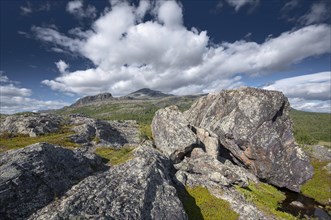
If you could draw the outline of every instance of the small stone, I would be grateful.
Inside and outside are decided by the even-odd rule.
[[[290,204],[290,205],[295,206],[300,208],[304,208],[304,206],[301,202],[297,201],[292,201]]]

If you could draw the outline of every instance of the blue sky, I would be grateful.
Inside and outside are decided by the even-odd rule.
[[[292,107],[306,111],[331,112],[331,97],[330,84],[331,73],[330,18],[331,0],[266,0],[204,0],[171,1],[151,0],[131,1],[107,0],[85,1],[81,0],[67,1],[29,1],[1,0],[1,24],[0,91],[1,113],[10,113],[57,108],[73,103],[77,98],[102,92],[110,92],[115,96],[121,96],[144,87],[179,95],[214,92],[246,86],[250,86],[281,91],[288,96]]]

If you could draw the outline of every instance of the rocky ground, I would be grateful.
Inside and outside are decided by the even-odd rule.
[[[290,107],[287,99],[282,93],[249,88],[238,90],[226,91],[209,95],[201,98],[187,111],[183,113],[174,105],[157,111],[151,125],[154,141],[140,142],[138,126],[135,121],[110,121],[98,120],[79,115],[72,115],[68,118],[52,115],[43,114],[27,116],[11,116],[1,119],[0,133],[21,133],[33,136],[56,131],[65,125],[76,133],[70,136],[72,142],[80,144],[81,148],[71,150],[44,143],[37,144],[0,154],[0,219],[158,219],[189,219],[178,193],[187,187],[204,186],[215,196],[229,202],[233,210],[239,214],[239,219],[276,219],[274,215],[267,214],[239,193],[236,187],[246,187],[251,183],[266,182],[279,187],[285,187],[293,191],[299,191],[302,184],[313,176],[313,169],[307,156],[295,143],[292,132],[292,125],[289,116]],[[92,152],[96,146],[111,146],[117,148],[136,146],[131,159],[124,163],[116,166],[105,165],[99,157]]]

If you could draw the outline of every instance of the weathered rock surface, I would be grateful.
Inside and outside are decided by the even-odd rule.
[[[292,126],[289,114],[290,108],[288,100],[281,92],[264,90],[252,88],[244,88],[237,90],[225,91],[220,93],[212,94],[201,98],[185,113],[185,117],[193,126],[203,128],[215,133],[218,137],[221,144],[230,151],[233,156],[244,165],[253,173],[261,179],[280,187],[284,187],[298,192],[301,184],[312,177],[313,170],[308,158],[300,148],[295,145],[295,141],[292,132]]]
[[[54,132],[58,131],[63,121],[62,117],[56,115],[48,114],[28,113],[30,114],[12,115],[8,116],[1,120],[0,127],[0,133],[21,134],[25,134],[31,137],[35,137],[35,136]]]
[[[0,154],[0,218],[9,219],[24,219],[37,210],[43,207],[55,199],[59,197],[73,185],[77,183],[84,178],[92,174],[98,170],[105,168],[101,161],[101,159],[93,154],[85,153],[78,150],[74,151],[45,143],[39,143],[20,149],[10,151]]]
[[[211,187],[224,186],[239,185],[245,187],[249,185],[249,181],[256,182],[258,181],[256,177],[248,171],[240,166],[234,165],[231,161],[227,160],[223,163],[216,159],[205,153],[201,153],[201,156],[194,158],[185,157],[185,159],[180,163],[175,165],[175,168],[178,170],[176,174],[177,179],[184,185],[196,186],[201,185]],[[200,148],[196,148],[192,151],[194,151]]]
[[[183,115],[176,106],[171,106],[166,108],[158,110],[155,114],[151,125],[153,134],[154,141],[157,148],[159,149],[172,160],[176,163],[183,159],[184,155],[191,151],[196,144],[197,146],[197,139],[195,135],[189,127],[187,122]]]
[[[147,144],[135,150],[134,158],[124,164],[114,167],[108,171],[87,178],[75,186],[64,195],[60,200],[49,205],[34,214],[30,219],[188,219],[180,201],[177,196],[176,190],[173,185],[170,172],[173,168],[169,159],[165,157],[156,150],[152,148],[151,144]]]
[[[192,127],[193,131],[195,131],[196,135],[199,140],[199,145],[201,145],[204,149],[208,155],[216,159],[218,159],[220,155],[220,144],[217,135],[211,133],[202,128],[196,128]]]
[[[76,134],[71,136],[70,138],[73,142],[81,144],[87,144],[94,140],[94,144],[98,145],[117,147],[121,147],[125,145],[138,145],[140,140],[139,139],[139,131],[137,122],[133,120],[117,121],[108,121],[98,120],[85,117],[75,116],[70,118],[70,124],[75,126],[72,128]]]
[[[88,96],[81,98],[78,100],[73,104],[69,107],[76,107],[83,106],[88,104],[100,102],[109,101],[113,99],[112,95],[109,93],[103,93],[92,96]]]

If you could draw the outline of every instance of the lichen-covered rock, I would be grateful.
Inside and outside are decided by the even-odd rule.
[[[280,187],[285,187],[295,191],[299,191],[300,185],[312,177],[313,170],[308,158],[301,149],[296,146],[292,131],[292,126],[289,114],[290,108],[288,100],[281,92],[264,90],[252,88],[242,88],[244,89],[225,91],[220,93],[210,94],[197,100],[189,110],[185,113],[185,117],[193,126],[203,128],[209,130],[217,135],[222,145],[230,151],[235,161],[239,161],[260,178],[270,183]]]
[[[31,137],[35,137],[36,136],[55,132],[59,130],[63,122],[63,118],[59,116],[50,114],[26,113],[27,114],[16,115],[12,115],[8,116],[1,120],[0,127],[0,133],[21,134],[25,134]]]
[[[199,139],[200,143],[205,150],[208,155],[214,158],[218,159],[220,155],[220,144],[217,135],[211,133],[202,128],[193,128],[196,132],[197,138]]]
[[[156,147],[159,149],[172,160],[176,163],[183,159],[184,155],[191,151],[197,143],[197,139],[195,135],[192,131],[188,126],[188,123],[179,110],[177,106],[171,106],[166,108],[158,110],[155,114],[151,125],[152,129],[153,136]]]
[[[60,147],[44,143],[39,143],[20,149],[10,151],[0,154],[0,217],[6,219],[23,219],[27,217],[37,210],[43,207],[55,199],[59,197],[73,185],[77,183],[84,178],[105,167],[102,163],[100,158],[92,154],[82,152],[78,150],[74,151]]]
[[[115,121],[110,121],[98,120],[90,118],[75,115],[75,116],[70,118],[70,124],[75,126],[71,129],[77,133],[69,137],[73,142],[81,144],[87,144],[93,142],[97,145],[117,147],[117,148],[122,147],[125,145],[138,145],[140,140],[139,139],[139,131],[137,122],[133,120]]]
[[[150,143],[135,150],[134,154],[134,158],[124,164],[116,166],[108,171],[87,178],[75,186],[56,202],[54,202],[34,214],[30,219],[128,219],[172,219],[177,220],[188,219],[180,201],[177,196],[176,190],[173,185],[170,172],[173,168],[169,159],[165,157],[152,147]]]
[[[187,157],[180,163],[175,165],[175,168],[178,170],[176,174],[177,179],[184,185],[188,185],[193,186],[203,185],[209,187],[226,186],[237,185],[244,186],[248,186],[249,181],[257,182],[257,178],[252,174],[248,171],[241,167],[233,164],[228,160],[223,163],[216,159],[205,153],[205,154],[199,157],[195,158],[191,158]]]

